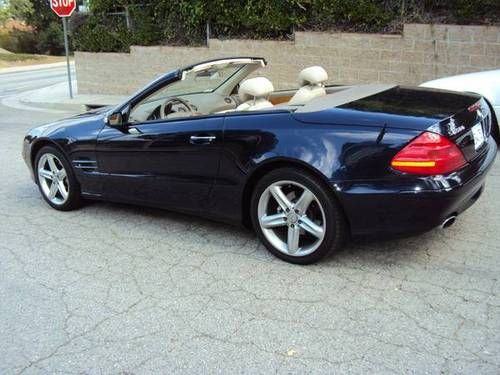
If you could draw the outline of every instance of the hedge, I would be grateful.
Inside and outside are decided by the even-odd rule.
[[[223,38],[287,38],[296,30],[344,30],[356,32],[398,32],[404,22],[429,22],[471,24],[498,24],[500,20],[500,0],[344,0],[248,0],[244,1],[228,0],[91,0],[90,5],[91,14],[85,16],[77,15],[71,21],[74,47],[78,50],[95,52],[106,51],[128,51],[131,45],[151,45],[168,44],[199,45],[204,43],[206,36],[206,23],[209,22],[212,37]],[[128,10],[130,24],[127,25],[124,9]]]

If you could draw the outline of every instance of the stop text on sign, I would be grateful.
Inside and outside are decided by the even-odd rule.
[[[50,5],[51,5],[51,9],[60,17],[69,17],[73,12],[76,8],[76,0],[51,0]]]

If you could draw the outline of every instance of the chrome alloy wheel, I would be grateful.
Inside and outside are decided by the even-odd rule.
[[[259,198],[258,207],[258,218],[261,229],[267,240],[278,250],[290,256],[305,256],[314,252],[321,244],[324,238],[326,229],[326,220],[323,208],[315,195],[308,189],[299,183],[292,181],[278,181],[267,187]]]
[[[39,159],[37,168],[38,174],[38,180],[42,191],[46,198],[52,203],[58,205],[62,205],[67,201],[69,193],[69,184],[66,170],[60,160],[54,155],[50,153],[45,153]]]

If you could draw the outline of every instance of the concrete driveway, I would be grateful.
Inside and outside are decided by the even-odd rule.
[[[43,201],[20,156],[22,136],[28,128],[61,115],[15,110],[0,106],[1,151],[0,196],[0,374],[29,373],[141,374],[146,373],[434,373],[498,374],[500,370],[500,161],[493,168],[483,197],[450,228],[409,239],[379,243],[353,244],[320,264],[305,267],[290,265],[271,257],[250,232],[196,218],[163,211],[95,202],[76,212],[61,213],[49,208]]]

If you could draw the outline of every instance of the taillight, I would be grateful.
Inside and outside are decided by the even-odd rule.
[[[460,168],[466,164],[464,157],[457,145],[447,138],[439,134],[430,132],[424,132],[412,141],[395,155],[391,162],[391,167],[395,170],[407,173],[422,175],[433,175],[446,174],[454,171]]]

